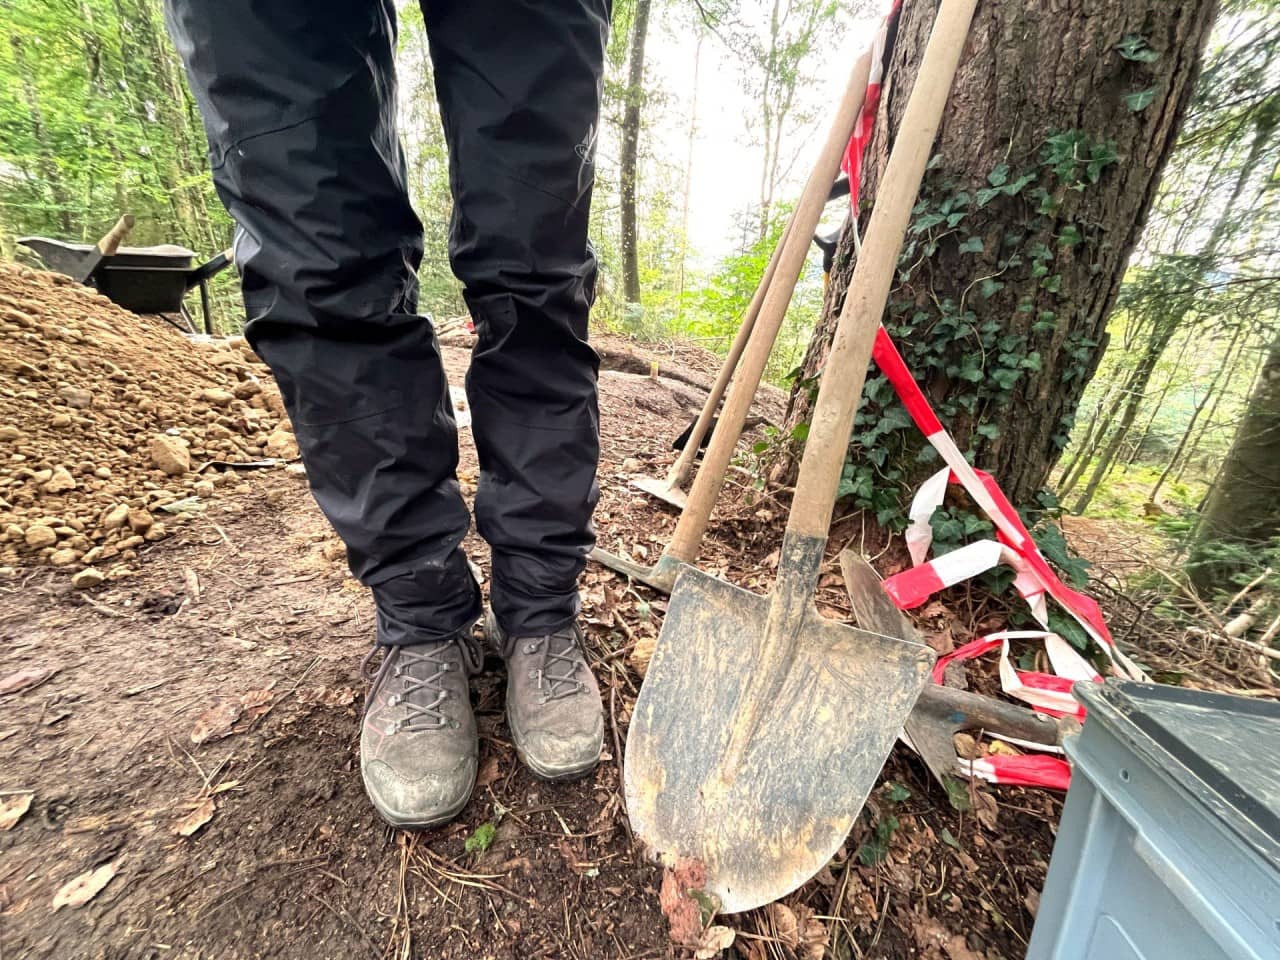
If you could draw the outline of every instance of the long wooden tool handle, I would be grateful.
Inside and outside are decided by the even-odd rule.
[[[681,487],[689,476],[695,459],[745,348],[752,336],[761,307],[772,281],[794,219],[794,212],[773,252],[715,381],[683,449],[669,471],[667,479],[669,486]],[[730,430],[731,424],[721,422],[720,431]]]
[[[788,534],[826,538],[828,532],[856,408],[859,402],[875,338],[886,304],[911,213],[968,31],[977,0],[943,0],[887,163],[823,373],[802,460],[787,529]]]
[[[135,220],[134,215],[126,214],[121,216],[117,222],[111,229],[97,244],[98,251],[105,256],[111,256],[115,255],[124,239],[134,226]]]
[[[810,239],[818,223],[863,102],[870,70],[871,54],[869,50],[857,60],[814,169],[805,186],[785,237],[777,266],[721,415],[721,423],[727,427],[736,425],[738,429],[717,429],[714,433],[692,487],[684,509],[665,554],[684,563],[695,560],[736,444],[783,320],[810,245]]]

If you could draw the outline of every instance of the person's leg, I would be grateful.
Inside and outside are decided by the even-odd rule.
[[[577,580],[595,539],[589,518],[599,496],[595,481],[599,447],[596,384],[598,358],[587,342],[587,316],[594,297],[596,261],[587,239],[595,143],[609,15],[607,0],[552,0],[519,4],[508,0],[421,0],[450,156],[450,178],[455,202],[449,252],[479,334],[467,383],[481,471],[475,506],[478,529],[493,549],[490,602],[502,629],[515,636],[552,633],[571,624],[578,611]]]
[[[424,827],[449,819],[467,802],[474,784],[478,746],[465,676],[479,668],[479,652],[468,635],[481,610],[479,592],[460,547],[470,521],[456,482],[457,436],[439,351],[429,320],[416,313],[416,270],[422,251],[421,226],[407,198],[404,163],[395,128],[394,9],[391,0],[319,4],[306,0],[167,0],[166,17],[206,124],[216,188],[238,226],[235,251],[249,319],[245,335],[272,369],[290,414],[315,498],[347,546],[351,572],[373,590],[378,612],[377,639],[387,652],[366,699],[361,740],[361,772],[371,800],[384,818],[396,826]]]
[[[507,714],[513,741],[524,763],[541,778],[564,779],[581,776],[597,764],[604,739],[600,691],[583,655],[576,582],[594,540],[590,517],[599,495],[595,479],[599,449],[596,386],[598,358],[587,342],[587,316],[594,297],[596,262],[587,237],[595,142],[610,10],[607,0],[554,0],[522,4],[506,0],[421,0],[450,157],[450,179],[455,203],[449,251],[479,334],[467,382],[481,473],[476,500],[477,527],[493,549],[488,635],[507,661]]]
[[[379,643],[408,644],[451,636],[479,618],[480,596],[460,547],[470,521],[456,482],[457,436],[438,347],[430,322],[416,312],[416,270],[422,251],[421,226],[407,198],[404,164],[395,124],[394,9],[390,0],[326,4],[287,0],[264,6],[249,0],[169,0],[166,13],[208,131],[215,185],[238,227],[235,248],[248,315],[246,337],[272,369],[291,416],[314,497],[346,545],[352,574],[373,589],[379,613]]]

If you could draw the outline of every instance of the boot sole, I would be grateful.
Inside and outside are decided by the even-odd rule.
[[[541,766],[531,759],[522,749],[517,746],[517,755],[522,764],[536,777],[540,780],[554,783],[575,781],[585,777],[595,770],[600,761],[598,757],[585,766],[581,765],[569,768],[563,768],[555,769]]]
[[[401,820],[390,816],[370,801],[380,818],[392,828],[418,831],[427,830],[444,825],[454,820],[468,804],[471,798],[470,792],[467,797],[453,809],[426,819],[407,819]]]

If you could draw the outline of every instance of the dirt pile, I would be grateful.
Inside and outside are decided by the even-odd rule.
[[[0,263],[0,567],[43,562],[73,572],[78,587],[125,574],[140,545],[165,538],[175,526],[198,514],[220,485],[236,482],[234,473],[199,469],[209,461],[243,462],[270,456],[293,457],[296,449],[275,383],[243,340],[194,342],[161,318],[131,314],[65,276]]]

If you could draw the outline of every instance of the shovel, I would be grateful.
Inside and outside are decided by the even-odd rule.
[[[632,719],[624,763],[625,796],[631,824],[656,857],[691,857],[706,866],[708,892],[726,913],[740,912],[778,899],[821,870],[846,837],[928,675],[934,654],[925,646],[826,620],[812,602],[853,419],[906,228],[976,1],[943,0],[891,154],[834,337],[805,447],[772,594],[764,598],[688,567],[680,572]]]
[[[690,475],[695,460],[738,363],[749,343],[753,343],[767,355],[772,346],[773,338],[763,345],[764,337],[752,337],[762,303],[773,280],[778,263],[795,220],[794,212],[774,250],[709,394],[699,415],[690,428],[684,446],[663,480],[647,477],[632,478],[631,485],[683,510],[687,506],[688,496],[682,488]],[[733,426],[722,419],[717,425],[722,432],[730,430]],[[743,426],[739,423],[735,432],[735,442]]]
[[[957,779],[957,756],[953,736],[960,732],[980,730],[1029,743],[1056,746],[1061,744],[1064,737],[1079,730],[1079,721],[1067,717],[1057,720],[1020,706],[972,692],[928,683],[922,691],[905,724],[905,738],[919,755],[937,782],[946,789],[948,781]],[[852,550],[845,550],[840,556],[840,565],[854,616],[860,627],[877,633],[917,640],[915,628],[882,590],[879,577],[865,559]]]
[[[77,283],[87,283],[106,257],[114,256],[126,235],[130,232],[136,221],[132,215],[126,214],[121,216],[117,222],[106,235],[104,235],[70,274]]]
[[[809,238],[818,224],[864,99],[870,68],[870,51],[857,59],[826,140],[774,257],[767,269],[733,345],[742,350],[741,363],[720,416],[720,426],[713,433],[672,538],[654,567],[646,566],[596,547],[590,554],[592,560],[668,594],[682,565],[694,562],[746,418],[808,252]],[[696,426],[684,453],[691,464],[716,408],[709,398],[699,418],[702,431]],[[716,383],[727,382],[734,371],[727,360]]]
[[[763,302],[772,282],[789,234],[802,209],[796,208],[779,239],[699,416],[691,422],[678,440],[680,452],[664,479],[637,476],[630,481],[632,486],[683,510],[689,498],[683,488],[688,479],[698,453],[710,430],[732,430],[735,444],[746,424],[742,418],[733,423],[715,415],[744,350],[750,342],[758,343],[757,350],[763,350],[766,362],[777,334],[776,326],[766,342],[762,337],[752,341],[754,328]],[[815,234],[814,242],[823,253],[823,289],[824,295],[838,233],[825,240]],[[849,194],[849,180],[843,179],[830,187],[825,203]],[[811,215],[816,223],[822,211],[804,208],[806,222]],[[760,386],[757,376],[752,392]],[[797,278],[791,282],[792,292]]]

